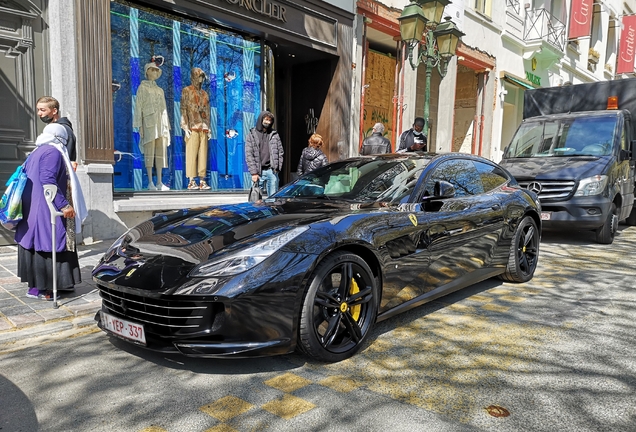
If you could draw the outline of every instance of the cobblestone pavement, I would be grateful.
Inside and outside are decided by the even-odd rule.
[[[81,270],[82,282],[76,286],[74,292],[58,292],[57,308],[52,301],[46,301],[26,297],[27,285],[21,282],[17,275],[17,246],[0,246],[0,343],[7,343],[39,333],[45,333],[49,331],[58,331],[67,327],[90,324],[94,315],[101,307],[101,300],[94,284],[90,277],[91,271],[105,251],[111,245],[112,241],[105,241],[87,245],[78,245],[78,253]]]

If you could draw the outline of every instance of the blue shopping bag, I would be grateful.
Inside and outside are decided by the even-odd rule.
[[[22,208],[22,196],[27,180],[27,176],[24,170],[24,165],[20,165],[6,183],[7,188],[4,193],[0,202],[0,223],[5,228],[13,231],[17,228],[17,224],[23,219]]]

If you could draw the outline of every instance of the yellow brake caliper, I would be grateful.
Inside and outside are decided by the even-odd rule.
[[[361,309],[361,305],[357,304],[359,305],[352,306],[351,309],[351,314],[354,320],[358,321],[360,314]],[[351,281],[350,295],[356,294],[360,291],[357,283],[355,279],[353,277]]]

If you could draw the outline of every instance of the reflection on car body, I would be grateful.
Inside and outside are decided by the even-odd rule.
[[[108,333],[155,350],[202,357],[257,356],[287,353],[298,349],[321,361],[339,361],[352,355],[363,346],[374,323],[458,289],[495,276],[508,281],[523,282],[531,279],[537,266],[541,225],[539,202],[532,192],[520,189],[513,178],[498,165],[480,157],[455,153],[441,155],[408,153],[354,158],[329,164],[285,186],[268,199],[254,203],[182,210],[159,215],[129,230],[115,242],[92,272],[102,298],[102,311],[109,320]],[[120,320],[129,327],[142,326],[144,342],[112,329],[126,328],[115,321]],[[97,314],[98,325],[104,329],[101,312]]]

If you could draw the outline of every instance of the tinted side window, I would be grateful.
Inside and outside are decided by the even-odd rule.
[[[480,175],[471,160],[455,159],[441,163],[431,174],[426,183],[426,190],[430,196],[433,192],[436,181],[446,181],[452,184],[456,190],[456,197],[481,194],[484,190]]]
[[[476,169],[479,174],[483,187],[483,191],[487,192],[496,188],[504,184],[509,181],[509,179],[506,173],[500,167],[477,161],[473,161]]]

